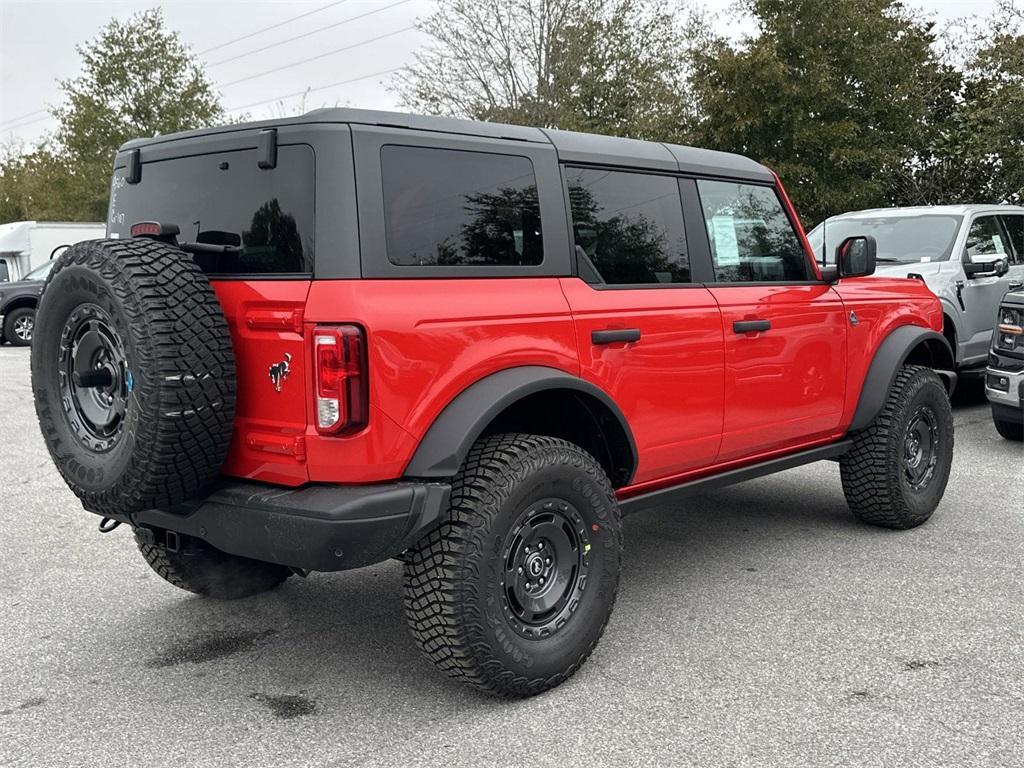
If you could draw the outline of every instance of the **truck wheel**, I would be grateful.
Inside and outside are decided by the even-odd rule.
[[[853,514],[865,523],[897,529],[908,529],[921,524],[930,518],[942,497],[949,477],[954,441],[953,417],[946,389],[934,371],[920,366],[904,366],[897,375],[882,411],[871,425],[855,434],[852,449],[840,458],[841,478],[846,499]]]
[[[170,245],[150,239],[85,241],[60,254],[49,276],[38,309],[31,358],[32,381],[37,414],[47,447],[62,477],[88,510],[105,515],[125,515],[145,509],[166,508],[197,494],[218,475],[231,441],[236,389],[234,358],[226,320],[210,283],[188,254]]]
[[[1008,421],[997,417],[993,413],[993,419],[995,427],[998,433],[1005,439],[1018,442],[1024,441],[1024,421]]]
[[[170,584],[190,592],[218,599],[231,600],[252,596],[277,587],[291,575],[291,570],[283,566],[228,554],[192,537],[178,535],[178,551],[169,551],[165,545],[152,543],[151,537],[142,535],[136,528],[135,537],[138,548],[152,569]]]
[[[450,509],[442,524],[406,556],[404,569],[405,609],[414,638],[425,655],[441,670],[484,691],[501,696],[529,696],[554,687],[569,678],[587,659],[604,631],[614,603],[619,579],[622,536],[619,510],[610,484],[600,465],[580,447],[561,439],[521,434],[504,434],[481,439],[472,449],[460,473],[454,479]]]
[[[35,322],[36,310],[31,307],[21,307],[13,310],[4,317],[3,336],[14,346],[27,346],[31,344]]]

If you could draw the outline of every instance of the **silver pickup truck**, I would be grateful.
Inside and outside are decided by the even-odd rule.
[[[877,243],[877,275],[921,278],[942,301],[944,316],[944,334],[953,348],[958,369],[983,368],[986,364],[997,310],[1005,293],[1024,287],[1024,207],[1003,205],[955,205],[878,209],[850,212],[829,218],[813,229],[808,237],[819,262],[834,263],[834,248],[853,232],[872,235]]]

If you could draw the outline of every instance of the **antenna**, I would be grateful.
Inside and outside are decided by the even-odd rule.
[[[827,249],[826,232],[828,216],[822,221],[822,253],[821,262],[822,266],[827,266],[828,263],[827,258]]]

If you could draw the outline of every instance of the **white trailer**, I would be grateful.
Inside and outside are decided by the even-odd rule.
[[[0,283],[20,280],[31,271],[57,256],[66,248],[80,241],[105,237],[106,226],[102,223],[23,221],[0,225]]]

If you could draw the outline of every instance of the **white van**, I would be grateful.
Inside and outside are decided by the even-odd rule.
[[[30,272],[55,257],[67,247],[81,241],[105,237],[105,223],[21,221],[0,225],[0,283],[20,281]]]

